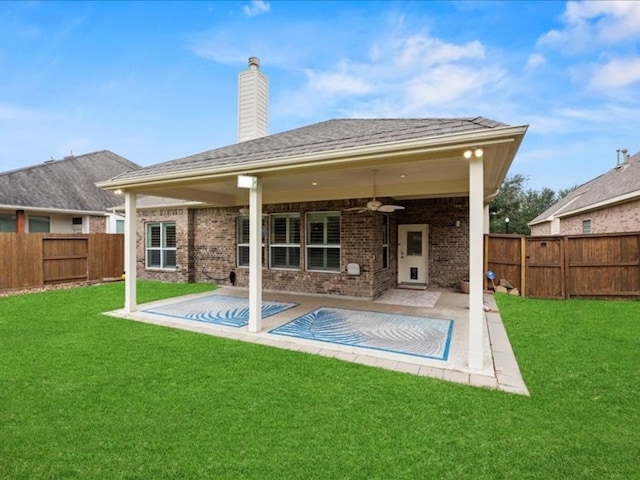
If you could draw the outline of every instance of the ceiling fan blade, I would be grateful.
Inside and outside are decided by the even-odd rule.
[[[353,207],[349,208],[343,209],[343,211],[365,211],[368,209],[365,207]]]
[[[378,208],[378,211],[387,213],[388,212],[393,212],[397,210],[401,210],[405,208],[406,207],[395,205],[383,205]]]

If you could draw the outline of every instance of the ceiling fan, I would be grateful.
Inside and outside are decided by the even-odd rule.
[[[360,213],[371,211],[376,212],[393,212],[397,210],[401,210],[405,208],[405,207],[397,205],[384,205],[380,201],[376,199],[375,190],[375,176],[378,170],[372,170],[373,195],[373,199],[367,202],[366,206],[349,208],[345,209],[345,211],[357,211]]]

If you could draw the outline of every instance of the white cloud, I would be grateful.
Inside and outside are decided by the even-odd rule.
[[[257,16],[266,13],[270,12],[270,4],[262,0],[252,0],[249,5],[245,5],[243,8],[243,11],[246,16],[251,17]]]
[[[640,38],[640,2],[630,1],[569,1],[562,17],[565,27],[561,29],[549,31],[540,37],[538,43],[542,45],[554,46],[570,52],[581,51],[601,45],[611,45]]]
[[[484,46],[478,40],[460,44],[450,43],[423,33],[402,35],[397,32],[389,37],[377,41],[368,47],[364,58],[342,60],[337,65],[306,71],[308,81],[299,95],[317,99],[326,110],[335,109],[345,115],[361,117],[382,116],[420,116],[438,109],[445,109],[450,112],[465,109],[469,111],[472,104],[478,105],[478,98],[504,81],[505,73],[503,69],[485,60],[486,54]],[[310,111],[301,109],[300,114]]]
[[[526,70],[534,70],[543,65],[547,62],[545,56],[539,53],[535,53],[529,56],[526,66]]]
[[[626,59],[619,59],[613,60],[604,65],[598,67],[595,71],[590,82],[590,87],[597,89],[615,89],[629,86],[640,81],[640,57]]]

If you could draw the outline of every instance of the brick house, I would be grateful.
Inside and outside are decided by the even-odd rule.
[[[124,220],[122,216],[115,215],[107,210],[122,202],[122,197],[97,187],[96,182],[107,180],[115,174],[122,173],[137,169],[138,165],[110,151],[99,151],[82,155],[66,157],[61,160],[50,160],[43,163],[25,168],[0,173],[0,232],[51,233],[114,233],[123,231]]]
[[[640,231],[640,152],[628,157],[623,149],[623,157],[612,170],[578,187],[530,222],[531,236],[615,233]]]
[[[100,187],[125,193],[125,263],[126,267],[125,312],[136,311],[136,278],[189,282],[233,278],[236,285],[249,287],[249,331],[261,331],[260,309],[262,289],[373,298],[398,284],[451,287],[463,278],[470,278],[470,365],[481,365],[484,319],[482,294],[483,276],[483,234],[488,232],[488,206],[503,181],[526,132],[528,126],[511,126],[481,117],[417,119],[335,119],[272,135],[266,133],[266,104],[253,105],[266,100],[267,81],[259,71],[256,59],[250,59],[250,69],[239,76],[239,143],[139,169],[100,183]]]

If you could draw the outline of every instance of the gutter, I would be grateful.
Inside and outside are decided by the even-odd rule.
[[[105,211],[88,211],[67,209],[63,209],[40,207],[29,206],[15,205],[8,205],[0,204],[0,209],[13,210],[23,210],[29,212],[59,213],[66,214],[88,215],[97,216],[105,216],[109,214]]]

